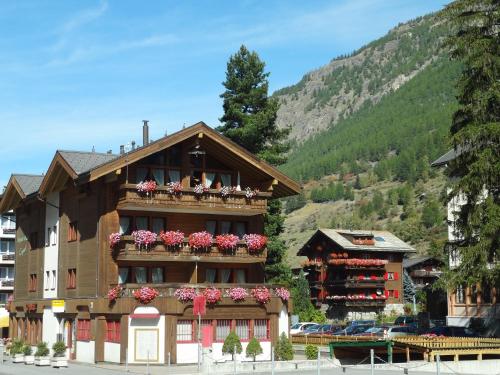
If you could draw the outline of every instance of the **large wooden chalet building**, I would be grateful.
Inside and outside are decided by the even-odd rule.
[[[289,329],[289,303],[274,286],[265,284],[264,269],[266,250],[262,235],[268,200],[297,194],[301,189],[297,183],[203,123],[199,123],[150,143],[145,123],[143,146],[117,155],[109,153],[57,151],[46,173],[40,176],[12,175],[0,202],[0,213],[14,209],[17,217],[16,234],[16,266],[14,300],[10,302],[10,336],[22,338],[33,345],[44,340],[51,346],[57,340],[64,340],[70,358],[85,362],[145,363],[188,363],[197,361],[198,346],[197,342],[198,322],[193,310],[193,294],[208,292],[206,313],[201,321],[204,342],[212,347],[214,359],[222,358],[222,343],[229,332],[234,329],[245,345],[253,336],[260,340],[265,352],[257,358],[270,359],[271,342]],[[216,235],[233,234],[239,237],[223,236],[224,242],[215,242]],[[264,284],[268,292],[257,293]],[[155,181],[156,189],[151,189],[150,181]]]
[[[405,254],[416,252],[413,248],[389,232],[383,231],[367,231],[332,229],[319,229],[306,243],[299,251],[297,255],[307,257],[303,264],[303,269],[310,286],[311,300],[319,307],[326,306],[328,317],[338,319],[359,319],[374,318],[376,313],[396,311],[403,314],[403,286],[402,277],[403,273],[402,262]]]

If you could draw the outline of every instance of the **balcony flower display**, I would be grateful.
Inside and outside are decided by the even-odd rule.
[[[227,294],[233,301],[238,302],[244,301],[248,296],[248,293],[246,289],[241,287],[230,288]]]
[[[210,287],[212,288],[208,288],[203,291],[203,295],[204,295],[208,304],[215,304],[221,300],[222,294],[220,290],[214,287]]]
[[[109,242],[111,250],[112,249],[121,241],[121,234],[119,233],[111,233],[109,237]]]
[[[166,185],[166,190],[168,194],[174,195],[178,195],[182,193],[183,188],[181,183],[179,182],[171,182]]]
[[[256,234],[247,234],[243,236],[243,239],[246,243],[249,251],[259,251],[261,250],[266,246],[267,242],[267,237],[262,235]]]
[[[237,188],[233,186],[223,186],[219,191],[219,192],[223,199],[224,198],[228,197],[230,194],[234,194],[237,190]]]
[[[249,187],[248,186],[245,190],[245,196],[247,199],[251,199],[255,197],[259,192],[259,190],[257,189],[252,189]]]
[[[282,287],[278,288],[277,288],[274,290],[275,294],[279,297],[284,301],[288,301],[290,297],[290,293],[286,288]]]
[[[153,288],[149,287],[141,287],[141,288],[133,292],[133,294],[136,300],[137,300],[143,304],[148,304],[152,301],[158,296],[159,296],[159,291]]]
[[[182,245],[184,241],[185,236],[183,232],[177,231],[167,231],[165,232],[161,231],[159,235],[161,239],[167,247],[178,247]]]
[[[205,248],[205,249],[211,246],[212,245],[213,237],[211,234],[205,231],[201,231],[203,232],[196,232],[189,235],[188,242],[190,247],[196,250],[201,248]]]
[[[149,181],[143,181],[137,184],[136,187],[138,192],[140,193],[144,193],[148,194],[153,192],[156,191],[157,187],[156,181],[152,180],[147,180]]]
[[[239,240],[239,237],[233,234],[223,234],[215,237],[215,240],[218,247],[222,250],[230,250],[235,249]]]
[[[269,290],[264,286],[260,286],[262,287],[257,287],[251,290],[251,294],[256,300],[258,302],[262,304],[265,304],[270,301],[271,296]]]
[[[372,276],[371,274],[370,279],[375,281],[376,279],[377,281],[377,276],[373,275]]]
[[[123,288],[121,285],[117,285],[109,290],[107,295],[109,302],[110,303],[111,303],[115,302],[117,298],[121,297],[123,293]]]
[[[196,296],[196,292],[194,288],[185,287],[177,289],[174,293],[174,296],[180,301],[184,303],[188,302],[193,301]]]
[[[143,248],[143,247],[147,249],[152,244],[156,241],[157,237],[157,234],[147,230],[138,230],[132,232],[132,236],[134,240],[135,244],[139,249]]]
[[[209,188],[202,184],[199,184],[195,185],[193,190],[195,194],[199,197],[200,197],[205,193],[209,191]]]
[[[358,266],[361,267],[382,266],[388,263],[388,261],[387,260],[379,259],[359,259],[355,258],[343,259],[333,259],[333,258],[328,260],[328,263],[332,265]]]
[[[306,259],[301,263],[302,267],[313,266],[322,266],[322,260],[320,259]]]

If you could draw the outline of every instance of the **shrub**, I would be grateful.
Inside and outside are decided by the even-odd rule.
[[[249,357],[253,357],[253,361],[255,362],[256,358],[256,356],[263,353],[263,350],[261,346],[259,341],[254,337],[250,341],[246,349],[246,356]]]
[[[54,352],[54,357],[61,357],[65,356],[66,348],[66,347],[65,343],[61,341],[58,341],[53,344],[52,348]]]
[[[49,350],[46,342],[41,342],[37,344],[37,349],[35,353],[35,356],[40,357],[48,356],[49,354]]]
[[[23,340],[19,339],[14,339],[11,346],[10,350],[10,354],[13,355],[18,354],[22,354],[23,352],[24,343]]]
[[[232,356],[233,361],[234,359],[234,355],[235,353],[240,354],[242,351],[242,346],[240,340],[240,339],[237,334],[233,331],[231,331],[224,341],[222,352],[224,354],[231,354]]]
[[[318,347],[314,345],[310,345],[310,344],[305,347],[305,353],[306,357],[308,360],[317,359],[318,353]]]
[[[284,332],[282,332],[276,346],[275,351],[275,356],[277,360],[281,360],[285,361],[292,360],[294,355],[293,351],[293,347],[290,341]]]
[[[22,349],[22,351],[25,356],[29,356],[32,355],[32,349],[31,345],[27,344],[25,344]]]

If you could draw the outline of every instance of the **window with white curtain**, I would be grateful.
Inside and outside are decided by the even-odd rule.
[[[246,223],[242,222],[235,222],[234,225],[234,234],[241,238],[246,234]]]
[[[176,330],[177,336],[176,341],[179,342],[191,342],[193,339],[193,321],[191,320],[178,320],[177,323]]]
[[[221,269],[221,283],[228,283],[230,282],[231,270],[232,269]]]
[[[220,176],[222,184],[222,186],[226,186],[230,187],[231,185],[231,174],[227,174],[221,173]]]
[[[148,169],[143,167],[138,167],[136,170],[136,183],[138,183],[143,182],[146,178],[148,173]]]
[[[208,283],[215,283],[216,281],[216,269],[211,268],[207,268],[209,269],[206,269],[206,273],[205,282]]]
[[[160,169],[154,168],[152,171],[153,177],[157,184],[161,186],[165,185],[165,174],[164,169]]]
[[[221,234],[225,234],[230,233],[231,229],[231,222],[229,221],[221,221],[220,224],[220,230]]]
[[[148,230],[148,217],[138,216],[137,216],[135,220],[136,228],[138,230]]]
[[[206,231],[211,234],[214,235],[216,234],[217,221],[206,221]]]
[[[157,234],[161,233],[160,232],[165,230],[165,219],[163,218],[153,218],[152,221],[152,231]]]
[[[231,320],[229,319],[218,319],[216,322],[216,335],[215,340],[218,341],[223,341],[226,339],[230,332],[231,328]]]
[[[161,267],[153,267],[152,270],[152,283],[163,283],[163,268]]]
[[[254,322],[254,337],[257,339],[269,339],[269,328],[268,330],[269,324],[268,325],[269,320],[267,319],[255,319]]]
[[[141,283],[146,283],[147,281],[147,275],[146,268],[144,267],[134,267],[136,283],[140,284]]]
[[[235,271],[236,281],[238,284],[242,284],[246,283],[246,277],[245,270],[241,269],[236,269]]]
[[[212,187],[213,182],[214,184],[215,177],[215,173],[209,172],[205,172],[205,186],[210,187]]]
[[[57,281],[56,274],[56,270],[52,270],[52,278],[50,288],[51,290],[55,290],[56,286],[56,279]]]
[[[57,243],[57,225],[55,225],[54,227],[53,225],[52,234],[53,237],[51,243],[52,245],[56,245]]]
[[[168,171],[169,177],[170,182],[180,182],[180,171],[178,170],[170,170]]]
[[[118,278],[118,282],[119,284],[123,284],[127,282],[128,278],[129,268],[127,267],[119,267]]]
[[[246,319],[242,320],[238,319],[237,321],[236,319],[236,325],[235,329],[236,333],[241,340],[248,340],[250,337],[250,321]]]
[[[44,286],[44,290],[49,290],[49,287],[51,283],[51,275],[50,271],[46,271],[45,274]]]
[[[125,235],[126,235],[130,234],[131,230],[131,217],[125,216],[121,216],[119,219],[120,230],[120,234]]]

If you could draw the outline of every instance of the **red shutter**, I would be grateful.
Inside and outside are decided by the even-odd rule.
[[[394,290],[394,298],[399,298],[399,291],[398,290]]]
[[[384,275],[384,280],[387,281],[388,279],[388,274],[386,271]]]
[[[386,298],[389,298],[389,292],[390,291],[386,290],[384,292]]]
[[[399,275],[398,272],[394,272],[394,280],[398,280],[399,279]]]

